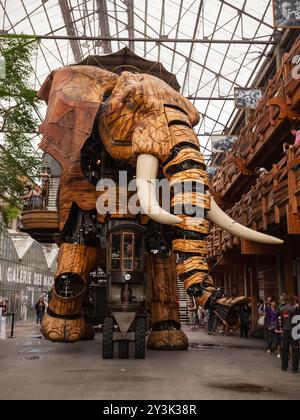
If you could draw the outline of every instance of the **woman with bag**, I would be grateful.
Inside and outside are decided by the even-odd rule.
[[[259,316],[258,325],[259,327],[264,328],[265,326],[266,308],[266,304],[265,304],[263,299],[261,299],[259,303],[258,312],[258,318]]]

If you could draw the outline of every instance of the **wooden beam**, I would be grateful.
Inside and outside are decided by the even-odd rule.
[[[295,214],[292,207],[289,204],[287,207],[287,215],[288,233],[291,235],[295,235],[300,234],[300,214],[298,213]]]
[[[285,280],[285,287],[287,292],[291,295],[295,293],[295,288],[293,274],[293,256],[291,251],[290,253],[290,249],[287,248],[285,253],[284,260]]]
[[[241,240],[241,251],[242,255],[277,255],[283,252],[283,246],[271,245],[260,244],[245,240]]]

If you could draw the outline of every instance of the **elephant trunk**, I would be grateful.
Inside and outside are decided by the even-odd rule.
[[[179,231],[179,238],[173,242],[173,251],[177,253],[179,257],[178,263],[176,268],[178,276],[183,283],[188,294],[195,297],[198,304],[204,307],[215,290],[213,282],[208,276],[208,271],[206,237],[209,233],[210,229],[210,224],[207,218],[207,214],[210,209],[211,204],[211,200],[208,194],[209,185],[209,181],[203,156],[195,146],[188,143],[183,143],[178,145],[174,148],[170,157],[164,164],[164,174],[169,179],[173,192],[173,197],[171,204],[173,211],[178,214],[181,212],[181,223],[175,226]]]
[[[140,155],[137,162],[137,184],[138,194],[141,206],[151,219],[159,223],[172,225],[178,230],[180,239],[173,241],[173,251],[179,254],[179,262],[177,266],[177,274],[183,282],[188,293],[200,299],[198,303],[204,306],[211,294],[206,295],[203,291],[202,285],[213,287],[213,282],[207,279],[208,269],[206,244],[205,239],[209,232],[210,224],[207,218],[207,213],[210,209],[210,197],[207,193],[209,185],[209,181],[202,154],[192,145],[184,143],[175,147],[170,158],[164,165],[164,174],[170,181],[174,194],[171,202],[172,210],[180,216],[170,214],[161,208],[156,199],[155,183],[159,166],[159,161],[156,157],[149,155]],[[191,214],[191,209],[195,210],[197,214]],[[206,300],[202,299],[204,295]]]

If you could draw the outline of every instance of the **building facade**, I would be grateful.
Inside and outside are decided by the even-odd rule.
[[[43,246],[27,235],[18,233],[2,228],[0,232],[0,306],[4,306],[8,313],[14,313],[16,321],[20,321],[29,322],[35,320],[35,305],[41,296],[49,292],[54,281],[54,274],[56,266],[56,262],[58,250],[52,246],[47,247]]]
[[[298,35],[284,55],[275,75],[267,84],[266,91],[256,110],[249,112],[245,123],[242,127],[239,135],[231,150],[226,153],[212,182],[212,192],[219,203],[231,218],[248,227],[282,239],[285,243],[280,246],[258,244],[237,238],[217,227],[213,228],[208,240],[209,256],[213,264],[217,262],[213,271],[213,275],[218,285],[224,289],[228,295],[245,295],[252,298],[254,308],[258,299],[266,299],[270,296],[279,297],[284,290],[291,295],[300,295],[300,147],[296,144],[292,129],[299,128],[300,114],[300,77],[294,77],[295,63],[300,55],[300,38]]]

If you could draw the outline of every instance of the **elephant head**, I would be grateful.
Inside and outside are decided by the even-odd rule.
[[[71,161],[76,158],[92,131],[100,106],[102,111],[98,122],[100,135],[107,151],[114,159],[121,159],[136,164],[138,191],[141,206],[148,215],[157,222],[170,225],[180,225],[184,219],[165,212],[156,201],[154,189],[149,182],[157,177],[157,172],[160,167],[164,169],[165,176],[171,180],[171,185],[186,181],[194,181],[207,186],[208,180],[203,157],[200,152],[199,141],[193,129],[199,122],[200,116],[196,108],[185,98],[163,81],[148,74],[136,74],[124,72],[119,76],[113,73],[91,66],[72,66],[54,71],[47,79],[38,93],[39,98],[45,100],[48,105],[47,117],[40,130],[44,135],[40,148],[50,154],[65,168],[69,166]],[[238,237],[256,242],[270,244],[282,244],[281,240],[252,230],[240,225],[225,214],[207,193],[200,200],[207,211],[207,219]],[[199,200],[194,196],[195,205]]]
[[[161,208],[156,200],[156,195],[152,180],[157,178],[159,167],[163,168],[165,176],[169,178],[172,186],[185,181],[195,181],[207,187],[209,178],[205,172],[205,163],[200,151],[198,139],[193,129],[199,122],[200,116],[196,108],[185,98],[161,80],[149,75],[135,74],[124,72],[117,80],[111,96],[104,104],[99,124],[101,138],[106,148],[115,159],[125,158],[130,161],[136,160],[138,193],[141,206],[148,216],[158,223],[170,225],[182,225],[183,219],[167,212]],[[200,202],[208,212],[207,217],[212,222],[238,237],[256,242],[268,244],[283,244],[281,240],[249,229],[237,223],[229,217],[220,209],[211,196],[207,192],[205,196],[193,195],[191,204],[197,206]],[[179,199],[187,200],[186,196]]]

